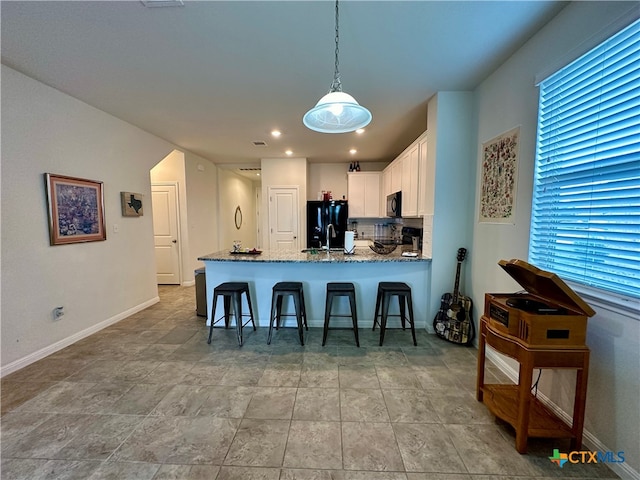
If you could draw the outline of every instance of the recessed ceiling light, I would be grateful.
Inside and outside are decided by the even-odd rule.
[[[278,130],[273,130],[271,133],[272,136],[277,138],[277,137],[281,136],[281,132]]]
[[[354,148],[353,148],[349,150],[349,153],[353,155],[357,153],[357,150]]]
[[[286,155],[291,156],[293,153],[293,151],[291,150],[286,150],[285,153]]]
[[[361,134],[364,133],[365,129],[363,128],[362,128],[355,130],[356,135],[357,134]]]

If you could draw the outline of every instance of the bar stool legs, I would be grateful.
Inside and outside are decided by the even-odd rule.
[[[301,345],[304,345],[304,334],[303,327],[308,330],[306,309],[305,304],[303,287],[302,282],[278,282],[273,286],[269,329],[267,345],[271,343],[273,327],[279,329],[281,318],[288,316],[296,316],[298,332]],[[295,314],[282,314],[282,307],[283,299],[285,295],[291,295],[293,298]]]
[[[329,326],[329,320],[331,316],[338,317],[351,317],[352,321],[356,344],[359,348],[359,342],[357,318],[355,291],[354,283],[346,282],[332,282],[327,283],[326,292],[325,312],[322,347],[326,342]],[[349,300],[351,315],[330,314],[334,297],[337,296],[347,296]]]
[[[211,316],[211,322],[207,344],[211,343],[214,325],[224,318],[225,328],[229,328],[231,316],[231,311],[233,308],[236,326],[236,333],[239,346],[243,346],[243,337],[242,328],[251,322],[254,332],[256,329],[248,282],[225,282],[214,288],[213,301]],[[218,296],[223,296],[224,315],[216,320],[215,316]],[[242,294],[245,293],[249,311],[248,315],[242,313]],[[249,317],[249,319],[243,325],[243,317]]]
[[[379,345],[382,346],[384,339],[386,329],[387,319],[390,316],[399,316],[402,328],[405,331],[407,319],[410,325],[414,346],[417,346],[414,321],[412,299],[410,286],[403,282],[380,282],[378,288],[374,318],[373,331],[379,323],[381,332]],[[388,315],[390,302],[392,296],[397,296],[399,304],[399,315]],[[406,315],[408,312],[408,319]]]

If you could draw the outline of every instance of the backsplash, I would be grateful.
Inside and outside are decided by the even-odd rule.
[[[399,218],[384,217],[380,218],[366,218],[350,219],[347,229],[352,230],[353,222],[357,221],[357,239],[370,239],[375,237],[376,225],[388,225],[389,227],[390,235],[399,238],[401,234],[402,227],[406,226],[411,227],[422,228],[423,224],[423,218]]]
[[[432,258],[432,244],[433,222],[433,215],[425,215],[423,219],[421,220],[423,231],[422,256],[425,257]]]

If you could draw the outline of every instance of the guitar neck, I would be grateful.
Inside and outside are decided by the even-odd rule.
[[[460,274],[462,261],[458,261],[457,264],[456,274],[454,288],[452,302],[454,304],[458,304],[459,290]]]

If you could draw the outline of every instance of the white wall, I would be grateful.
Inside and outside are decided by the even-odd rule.
[[[340,200],[345,196],[348,200],[348,186],[347,175],[349,167],[349,162],[343,163],[309,163],[308,168],[307,191],[307,200],[318,200],[318,193],[324,190],[332,192],[333,199]],[[361,164],[361,171],[381,171],[387,166],[389,162],[368,162]]]
[[[541,73],[549,73],[596,45],[603,37],[608,25],[619,20],[629,23],[640,14],[637,2],[572,2],[552,21],[483,83],[476,91],[478,163],[480,159],[480,144],[516,126],[520,126],[520,148],[515,225],[477,224],[478,203],[476,199],[472,252],[483,252],[472,256],[471,281],[467,284],[476,303],[475,319],[480,317],[485,292],[511,292],[522,288],[497,266],[498,260],[516,258],[527,259],[531,208],[538,93],[534,80]],[[598,313],[589,322],[587,343],[591,350],[591,357],[585,428],[585,442],[593,449],[625,452],[625,463],[617,465],[617,472],[627,478],[640,478],[640,340],[640,324],[637,313],[634,319],[612,311],[586,298]],[[571,413],[575,373],[544,370],[540,391],[565,412]],[[506,361],[513,377],[517,373],[514,363]],[[479,190],[480,180],[477,174],[475,191]]]
[[[459,248],[468,248],[470,258],[475,252],[470,248],[471,238],[471,224],[470,205],[473,198],[474,161],[473,147],[474,143],[473,126],[473,96],[471,92],[440,92],[428,101],[428,119],[429,129],[427,134],[429,163],[435,162],[434,214],[432,218],[431,233],[431,248],[432,254],[430,299],[429,303],[430,321],[426,323],[432,333],[431,323],[439,308],[442,294],[453,291],[457,261],[457,252]],[[460,280],[464,282],[470,269],[469,262],[464,261]]]
[[[235,240],[240,240],[243,248],[251,248],[256,247],[255,243],[257,223],[254,193],[254,182],[245,177],[236,174],[229,170],[219,169],[218,176],[219,206],[219,216],[218,229],[220,237],[220,250],[231,250]],[[236,229],[235,222],[235,210],[239,205],[242,212],[242,224],[240,229]]]
[[[304,243],[306,223],[307,176],[307,162],[306,158],[272,158],[268,159],[261,159],[262,195],[262,202],[261,206],[262,218],[261,217],[263,235],[262,244],[264,248],[269,248],[269,200],[268,195],[269,187],[280,186],[297,186],[299,197],[298,205],[299,221],[299,240],[301,247]]]
[[[184,286],[194,284],[194,270],[203,266],[203,263],[198,261],[198,257],[218,250],[219,240],[219,235],[217,205],[217,188],[218,169],[216,165],[209,161],[190,152],[174,150],[150,171],[150,178],[152,183],[170,182],[178,184],[180,228],[181,282]]]
[[[89,333],[157,301],[157,291],[153,245],[152,215],[121,217],[120,191],[140,192],[150,202],[149,169],[173,149],[171,144],[2,65],[2,177],[1,181],[2,219],[1,271],[2,281],[1,330],[3,375],[34,361]],[[47,172],[103,181],[107,241],[55,246],[49,246],[47,206],[43,176]],[[52,309],[64,305],[65,316],[53,321]],[[114,234],[113,224],[118,224],[119,232]]]
[[[211,162],[190,152],[185,152],[185,168],[186,192],[188,211],[188,217],[185,223],[188,229],[189,249],[189,255],[185,261],[186,274],[190,275],[189,279],[194,280],[194,270],[203,266],[203,262],[198,262],[197,257],[220,250],[219,234],[218,195],[218,168]]]
[[[306,200],[318,200],[318,193],[322,191],[331,191],[334,200],[342,200],[344,195],[346,200],[348,194],[347,181],[348,163],[311,163],[308,165],[307,196]]]
[[[185,155],[182,151],[174,150],[150,170],[150,180],[152,185],[165,183],[177,185],[179,228],[179,239],[178,243],[179,247],[180,265],[180,284],[187,285],[194,283],[194,276],[193,269],[188,268],[189,262],[188,260],[191,256],[189,245],[189,231],[187,227],[189,218],[187,196],[187,189],[185,167]]]

